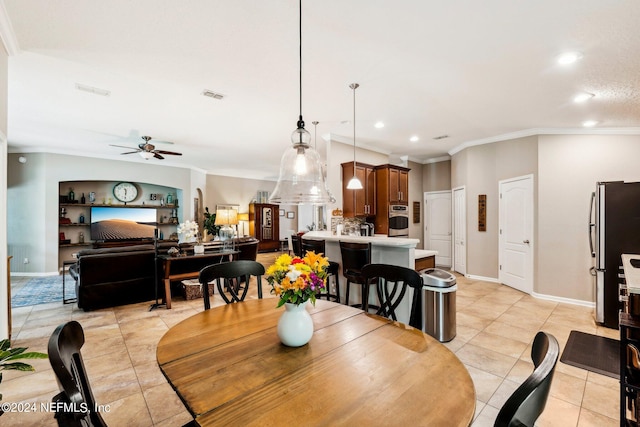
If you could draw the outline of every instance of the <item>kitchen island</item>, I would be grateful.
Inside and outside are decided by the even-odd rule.
[[[372,247],[371,262],[395,265],[415,269],[416,246],[419,242],[419,239],[392,237],[382,235],[366,236],[334,235],[329,231],[312,231],[303,235],[301,239],[318,240],[325,240],[326,254],[329,260],[340,263],[340,282],[341,286],[340,293],[341,302],[345,304],[346,280],[342,274],[342,259],[339,245],[339,241],[363,243],[371,243]],[[413,290],[409,289],[397,311],[398,320],[409,325],[410,306],[413,295]],[[352,285],[350,292],[350,304],[358,303],[361,299],[360,287]],[[369,300],[371,304],[377,305],[377,294],[372,289]],[[432,251],[419,250],[421,256],[435,256],[438,252]]]

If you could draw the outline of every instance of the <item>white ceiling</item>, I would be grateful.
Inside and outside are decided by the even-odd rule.
[[[536,133],[580,133],[583,120],[600,121],[593,133],[640,133],[640,2],[633,0],[444,0],[303,0],[303,113],[307,129],[314,134],[313,120],[318,120],[317,135],[348,143],[352,140],[353,93],[347,85],[357,81],[356,103],[357,145],[422,162],[446,155],[471,144]],[[8,20],[3,32],[10,43],[12,34],[17,48],[9,60],[8,137],[11,151],[61,152],[145,162],[138,154],[123,156],[109,143],[135,147],[143,134],[175,144],[156,147],[185,154],[160,161],[165,164],[195,167],[217,174],[276,179],[280,156],[287,148],[298,117],[298,2],[294,0],[135,0],[3,0]],[[567,50],[581,51],[583,58],[571,66],[558,66],[555,57]],[[111,96],[104,97],[76,90],[76,83],[109,90]],[[574,104],[571,99],[582,90],[596,95],[584,104]],[[200,95],[205,88],[226,95],[222,101]],[[385,123],[383,130],[372,127],[378,119]],[[417,143],[408,142],[412,134],[421,137]],[[432,139],[443,134],[451,136],[443,140]]]

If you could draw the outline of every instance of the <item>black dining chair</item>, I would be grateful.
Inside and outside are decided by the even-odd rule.
[[[351,304],[352,307],[361,308],[365,311],[372,309],[379,310],[379,306],[369,304],[369,288],[371,284],[365,281],[360,270],[366,265],[371,263],[371,243],[348,242],[340,241],[339,243],[341,254],[343,275],[347,280],[345,298],[345,304],[350,305],[350,292],[351,284],[355,284],[361,286],[361,303],[357,304]]]
[[[332,300],[340,304],[340,292],[339,271],[340,267],[339,263],[333,261],[329,261],[329,266],[327,272],[328,274],[327,279],[326,292],[318,294],[319,299],[323,297],[328,300]],[[324,240],[301,239],[302,253],[305,254],[309,251],[326,256],[326,245]],[[332,295],[331,290],[330,281],[332,277],[335,284],[336,293]]]
[[[531,375],[515,390],[502,407],[495,421],[494,427],[505,427],[522,426],[533,427],[535,422],[544,410],[548,396],[555,368],[559,354],[559,344],[553,335],[541,331],[536,334],[533,343],[531,353],[531,357],[535,367]]]
[[[415,270],[400,266],[384,264],[367,264],[362,268],[361,273],[363,278],[366,283],[372,283],[376,285],[376,290],[380,304],[376,314],[397,321],[396,309],[407,293],[407,288],[410,287],[414,289],[411,305],[409,324],[413,327],[418,329],[422,329],[422,309],[421,290],[423,286],[423,281],[421,276]]]
[[[251,278],[255,276],[256,280],[258,298],[262,299],[262,277],[265,273],[265,267],[260,263],[255,261],[245,260],[240,260],[210,265],[202,269],[199,274],[199,281],[203,289],[204,310],[210,309],[210,299],[208,289],[210,282],[216,280],[217,289],[220,295],[227,304],[243,301],[247,294]]]
[[[292,245],[293,256],[303,257],[302,246],[302,240],[301,236],[300,236],[296,234],[290,236]]]
[[[106,427],[106,424],[96,407],[96,401],[92,392],[83,362],[82,356],[80,351],[85,342],[84,333],[81,325],[76,321],[71,321],[58,326],[50,337],[48,345],[48,353],[50,362],[61,392],[53,397],[52,401],[55,405],[55,417],[59,426],[79,427],[86,426]]]

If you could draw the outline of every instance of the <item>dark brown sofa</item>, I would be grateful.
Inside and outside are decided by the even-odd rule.
[[[75,265],[70,266],[70,274],[75,279],[78,307],[86,311],[102,308],[153,300],[155,296],[154,283],[155,277],[161,284],[162,272],[162,261],[157,262],[158,273],[154,275],[154,269],[156,265],[154,244],[150,244],[140,245],[94,249],[86,249],[78,252],[78,259]],[[255,260],[257,255],[258,240],[254,238],[240,238],[233,241],[234,248],[241,252],[233,259],[244,259]],[[175,243],[162,242],[158,247],[158,254],[166,254],[169,247],[179,247],[181,251],[192,252],[192,245],[179,245]],[[194,259],[194,264],[180,263],[185,272],[203,268],[202,260]],[[215,243],[207,245],[206,250],[218,250],[222,247],[220,243]],[[158,297],[162,297],[164,291],[163,285],[158,286]]]

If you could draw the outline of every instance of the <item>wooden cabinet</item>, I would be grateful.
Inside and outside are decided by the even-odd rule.
[[[378,189],[378,194],[380,198],[385,199],[391,204],[408,205],[408,173],[410,169],[391,165],[383,165],[376,168],[376,174]]]
[[[363,183],[363,189],[359,190],[351,190],[346,188],[349,181],[354,176],[354,162],[342,163],[342,179],[343,185],[342,189],[343,195],[343,211],[344,217],[364,217],[376,215],[376,185],[375,166],[362,163],[355,163],[355,176]]]
[[[620,343],[620,415],[621,425],[636,426],[640,424],[640,412],[639,403],[640,383],[637,378],[639,371],[635,368],[632,360],[627,360],[631,357],[636,357],[634,353],[631,349],[640,347],[640,320],[625,312],[620,312],[619,317]]]
[[[249,205],[249,229],[250,235],[255,237],[259,240],[258,251],[276,251],[280,249],[279,230],[279,206],[272,204],[253,203]]]
[[[378,214],[375,219],[375,233],[388,234],[389,230],[389,205],[403,205],[408,206],[408,174],[410,169],[398,166],[386,164],[377,166],[375,171],[377,191],[377,210]]]

